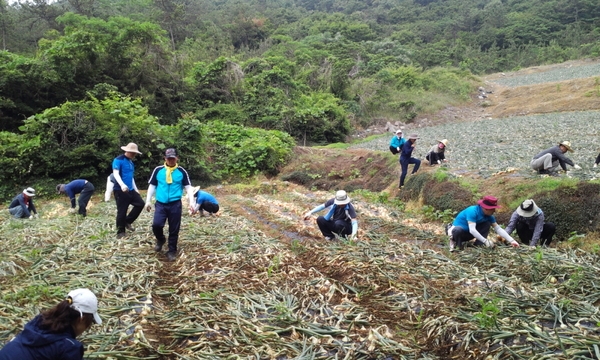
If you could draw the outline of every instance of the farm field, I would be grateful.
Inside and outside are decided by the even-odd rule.
[[[41,199],[36,203],[41,215],[39,220],[12,220],[5,211],[0,216],[0,235],[5,246],[0,255],[0,344],[10,339],[40,310],[56,304],[71,288],[88,287],[98,295],[103,324],[82,335],[88,359],[541,359],[600,359],[600,290],[597,281],[599,255],[576,248],[469,248],[461,252],[449,253],[442,221],[431,218],[395,198],[393,192],[381,191],[381,184],[364,183],[366,189],[350,192],[358,213],[359,229],[357,242],[323,240],[314,221],[302,221],[302,214],[332,197],[333,191],[305,187],[277,179],[260,179],[248,184],[214,186],[206,189],[218,198],[222,209],[219,217],[183,216],[179,258],[167,263],[165,255],[153,252],[152,213],[144,211],[127,238],[116,240],[114,227],[115,203],[100,201],[100,188],[94,196],[86,219],[68,214],[67,199]],[[422,137],[417,153],[420,158],[437,138],[450,138],[448,171],[462,177],[492,178],[496,176],[537,179],[527,165],[532,155],[562,140],[570,140],[577,151],[571,157],[584,168],[568,175],[585,181],[597,177],[592,165],[597,152],[596,111],[583,111],[453,122],[413,129]],[[298,163],[314,161],[333,176],[350,176],[359,162],[381,166],[379,150],[387,151],[388,135],[323,158],[316,156],[321,150],[298,149]],[[397,163],[388,169],[380,168],[368,177],[390,178],[390,187],[396,187]],[[348,164],[344,172],[335,167]]]

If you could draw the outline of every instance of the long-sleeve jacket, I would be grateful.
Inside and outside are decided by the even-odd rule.
[[[509,235],[517,226],[517,224],[522,223],[527,225],[530,230],[533,230],[533,235],[531,240],[529,244],[531,246],[536,246],[539,240],[543,230],[545,219],[542,209],[538,209],[538,213],[533,216],[527,218],[519,215],[517,211],[514,211],[505,230]]]
[[[595,164],[600,164],[600,154],[599,154],[596,159],[595,162]]]
[[[559,145],[557,145],[539,153],[533,157],[534,160],[539,158],[546,154],[550,153],[552,156],[552,162],[558,161],[560,165],[563,170],[567,171],[566,163],[572,166],[575,165],[573,161],[564,155],[564,154],[560,149]]]
[[[414,150],[413,143],[413,142],[407,140],[402,146],[401,151],[401,158],[411,158],[413,150]]]
[[[84,179],[79,179],[69,182],[71,183],[66,184],[64,189],[66,194],[69,198],[71,202],[71,207],[75,209],[76,203],[76,195],[82,192],[83,189],[85,185],[88,181]]]
[[[22,207],[24,216],[27,217],[31,216],[31,212],[32,212],[37,215],[37,211],[33,202],[33,199],[31,198],[30,197],[28,201],[26,201],[23,193],[21,193],[15,197],[12,201],[9,206],[9,209],[14,207],[21,206]]]
[[[401,149],[404,144],[406,141],[406,139],[402,137],[398,138],[398,136],[394,135],[390,141],[390,147],[395,147],[393,148]]]

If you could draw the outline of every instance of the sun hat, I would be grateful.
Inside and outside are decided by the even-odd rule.
[[[58,194],[66,193],[65,192],[65,184],[59,184],[56,186],[56,190]]]
[[[536,204],[532,199],[527,199],[518,207],[516,211],[520,216],[528,218],[534,216],[537,212],[539,209]]]
[[[70,302],[70,307],[78,311],[83,315],[83,313],[92,314],[96,324],[101,324],[102,321],[97,312],[98,308],[98,302],[96,296],[88,289],[83,288],[79,288],[69,292],[67,298]]]
[[[29,187],[25,189],[24,188],[23,193],[29,197],[33,197],[37,194],[35,194],[35,189],[31,187]]]
[[[414,140],[419,139],[418,134],[414,133],[412,134],[410,134],[409,138],[408,136],[408,140]]]
[[[448,140],[446,139],[441,139],[443,140],[438,140],[438,143],[442,143],[445,147],[448,146]]]
[[[193,195],[195,195],[200,190],[200,186],[195,186],[197,187],[193,187]]]
[[[347,194],[344,190],[340,190],[336,192],[334,203],[337,205],[344,205],[350,203],[351,199],[350,199]]]
[[[134,143],[130,143],[125,146],[122,146],[121,149],[126,152],[134,152],[139,154],[143,154],[138,150],[138,148],[137,144]]]
[[[558,144],[561,145],[565,147],[569,152],[574,152],[574,151],[571,146],[571,143],[568,141],[564,141]]]
[[[490,210],[491,209],[496,209],[501,207],[498,204],[498,199],[495,197],[491,196],[487,195],[489,196],[484,196],[482,199],[478,200],[478,203],[482,208]]]
[[[399,129],[398,130],[397,129],[395,133],[398,134],[403,132],[401,131],[403,130]]]

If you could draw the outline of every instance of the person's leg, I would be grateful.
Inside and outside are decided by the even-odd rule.
[[[352,227],[350,222],[343,220],[336,220],[334,223],[335,230],[333,231],[341,237],[350,235],[352,232]]]
[[[537,170],[538,171],[546,169],[550,167],[552,162],[551,159],[552,159],[552,155],[550,154],[546,154],[537,159],[532,159],[531,163],[530,164],[533,170]]]
[[[323,236],[330,239],[334,239],[335,235],[331,232],[335,230],[335,229],[333,221],[329,221],[324,218],[323,216],[319,216],[317,219],[317,224]]]
[[[181,220],[182,214],[182,202],[178,201],[169,205],[168,214],[167,213],[169,227],[168,248],[168,252],[172,254],[177,254],[178,236],[180,229]]]
[[[396,147],[390,146],[389,145],[389,150],[390,148],[391,153],[395,155],[399,153]]]
[[[491,223],[487,222],[481,222],[483,223],[478,223],[476,226],[476,230],[485,238],[487,238],[491,227]],[[474,246],[484,246],[487,244],[485,244],[479,240],[475,240]]]
[[[126,221],[128,206],[129,206],[130,192],[124,192],[120,190],[115,189],[114,194],[115,192],[115,197],[117,208],[116,220],[117,234],[118,237],[121,234],[125,234],[125,228],[127,224]]]
[[[523,244],[528,245],[529,245],[532,239],[533,235],[533,231],[529,229],[529,228],[526,224],[522,223],[517,223],[516,227],[515,229],[519,238]]]
[[[129,213],[126,218],[126,224],[131,224],[137,219],[144,207],[145,203],[141,196],[138,192],[134,191],[129,191],[130,199],[129,203],[133,208]]]
[[[437,164],[438,158],[437,154],[434,152],[429,152],[426,158],[429,162],[429,165],[432,166]]]
[[[157,202],[155,205],[155,209],[152,226],[152,231],[155,236],[156,240],[155,251],[159,252],[166,241],[164,233],[164,228],[168,215],[167,210],[163,204]]]
[[[79,209],[78,213],[85,217],[87,213],[86,209],[90,199],[95,190],[95,189],[92,183],[88,181],[84,186],[83,190],[82,191],[79,196],[78,201]]]
[[[399,161],[400,161],[401,169],[401,173],[399,186],[400,188],[405,185],[404,184],[405,179],[408,172],[409,159],[404,159],[401,157]]]
[[[219,205],[205,201],[205,202],[202,203],[202,206],[203,210],[207,211],[208,213],[213,214],[217,213],[219,210]]]
[[[541,236],[540,237],[540,242],[539,242],[541,246],[549,246],[556,231],[556,226],[551,222],[546,222],[544,225]]]
[[[410,164],[414,164],[414,165],[413,169],[412,174],[415,174],[419,169],[421,162],[422,161],[416,158],[410,158],[409,161]]]
[[[15,206],[17,207],[9,208],[9,213],[15,218],[19,219],[23,217],[24,217],[24,212],[22,207],[20,206]]]
[[[474,237],[468,230],[464,230],[464,229],[458,226],[454,226],[452,229],[452,233],[451,235],[455,243],[456,248],[462,249],[463,248],[465,243],[473,239]]]

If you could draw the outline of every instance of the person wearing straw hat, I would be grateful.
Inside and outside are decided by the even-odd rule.
[[[32,198],[36,196],[35,188],[29,187],[25,189],[21,193],[14,197],[10,204],[8,209],[10,214],[15,218],[19,219],[22,218],[27,218],[31,219],[39,217]]]
[[[494,228],[495,232],[514,247],[519,247],[519,245],[507,232],[498,225],[493,215],[496,209],[500,207],[497,198],[492,196],[485,196],[478,201],[477,205],[470,206],[460,212],[456,217],[453,223],[447,227],[447,234],[449,237],[449,243],[450,251],[454,251],[456,248],[463,249],[465,244],[475,238],[474,246],[481,246],[494,247],[493,241],[487,239],[491,227]]]
[[[98,302],[96,296],[88,289],[79,288],[68,293],[67,298],[48,310],[42,312],[26,324],[22,332],[0,349],[0,360],[26,360],[49,359],[60,359],[79,360],[83,359],[84,347],[76,338],[87,330],[94,324],[103,324],[98,312]]]
[[[133,161],[137,154],[141,154],[136,143],[130,143],[125,146],[120,147],[125,153],[115,158],[112,163],[113,176],[117,184],[114,188],[115,197],[117,205],[116,225],[117,229],[117,238],[122,238],[126,236],[126,229],[133,231],[132,223],[137,219],[143,209],[145,204],[140,195],[134,179],[135,167]],[[127,211],[131,204],[132,209],[128,215]]]
[[[426,156],[426,160],[428,160],[430,166],[437,165],[435,164],[440,164],[447,161],[445,158],[445,151],[447,147],[448,143],[448,139],[437,140],[437,144],[433,145],[429,152]]]
[[[193,213],[199,212],[200,216],[204,216],[204,211],[206,211],[208,215],[215,215],[219,210],[219,204],[216,198],[211,194],[205,191],[200,190],[200,186],[195,187],[193,191],[195,199],[196,199]]]
[[[392,154],[396,154],[400,153],[403,145],[406,141],[407,140],[403,138],[403,135],[402,130],[398,129],[399,130],[396,130],[395,134],[390,141],[390,145],[389,148]]]
[[[414,133],[409,136],[407,140],[403,145],[401,150],[401,154],[399,160],[401,167],[401,173],[399,186],[400,190],[404,185],[405,177],[407,176],[409,164],[414,164],[412,174],[415,174],[418,170],[420,166],[421,162],[419,159],[412,157],[412,154],[416,146],[416,140],[419,139],[418,135]]]
[[[75,214],[76,204],[76,195],[79,194],[79,199],[78,197],[77,204],[79,205],[79,209],[78,213],[84,217],[88,214],[86,208],[91,197],[94,193],[95,189],[92,183],[87,180],[83,179],[74,180],[67,184],[58,184],[56,187],[58,194],[66,195],[70,198],[71,207],[70,212]]]
[[[544,212],[536,205],[533,199],[527,199],[521,203],[517,209],[513,213],[505,230],[510,235],[515,229],[521,242],[533,247],[537,245],[545,246],[549,246],[556,231],[556,227],[552,222],[545,222]]]
[[[566,173],[567,169],[566,164],[573,166],[577,170],[581,169],[580,165],[575,164],[572,160],[564,155],[567,152],[574,152],[569,141],[563,141],[557,145],[543,151],[534,156],[530,164],[533,170],[537,170],[538,174],[544,174],[552,176],[558,176],[557,169],[559,165]]]
[[[350,235],[349,240],[355,240],[356,238],[358,227],[356,212],[354,207],[351,203],[351,199],[343,189],[336,192],[335,197],[318,206],[307,212],[304,216],[304,220],[309,220],[313,213],[329,208],[328,213],[324,216],[317,217],[317,224],[325,240],[333,240],[335,237],[334,233],[342,237]]]
[[[164,157],[165,161],[164,165],[159,166],[154,169],[150,177],[145,206],[148,212],[151,210],[151,202],[152,196],[156,193],[155,211],[152,225],[152,229],[156,239],[155,251],[159,253],[167,240],[164,234],[164,228],[167,221],[169,225],[168,246],[167,259],[170,261],[175,261],[177,253],[178,237],[181,223],[182,211],[182,200],[183,190],[186,190],[188,197],[189,211],[194,212],[193,202],[194,204],[193,190],[189,176],[186,170],[178,165],[178,155],[174,148],[166,149]]]

